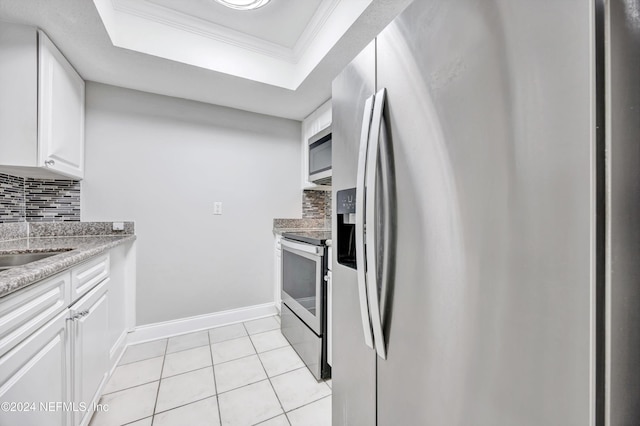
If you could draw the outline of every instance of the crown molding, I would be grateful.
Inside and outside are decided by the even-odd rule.
[[[93,0],[106,28],[113,45],[122,48],[257,82],[295,91],[371,4],[373,0],[321,0],[305,28],[295,42],[291,40],[292,46],[275,43],[176,9],[181,6],[157,4],[152,0]]]
[[[298,59],[294,54],[294,50],[242,32],[181,12],[177,10],[150,2],[146,0],[112,0],[113,9],[117,12],[124,13],[177,29],[243,49],[261,54],[291,63],[296,63]]]
[[[293,50],[293,55],[297,63],[305,52],[310,46],[324,27],[340,2],[342,0],[323,0],[318,9],[305,29],[295,44]]]

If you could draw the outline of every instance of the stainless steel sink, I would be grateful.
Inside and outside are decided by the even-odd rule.
[[[57,251],[53,252],[34,252],[30,253],[8,254],[0,255],[0,271],[6,270],[14,267],[21,266],[59,254],[63,253],[65,251]]]

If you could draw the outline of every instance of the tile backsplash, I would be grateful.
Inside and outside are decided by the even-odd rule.
[[[25,181],[25,213],[27,222],[58,221],[80,221],[80,182],[73,180],[44,180],[27,178]]]
[[[0,223],[22,222],[25,221],[25,202],[24,179],[0,173]]]
[[[42,179],[22,178],[0,173],[0,223],[23,222],[80,221],[80,182],[74,180]]]
[[[331,219],[331,191],[304,190],[302,197],[302,218],[309,219],[324,219],[330,221]]]

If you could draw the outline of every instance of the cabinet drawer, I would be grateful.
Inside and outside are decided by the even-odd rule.
[[[0,299],[0,356],[1,356],[27,337],[68,306],[71,300],[70,291],[71,274],[67,272],[42,281],[34,286],[4,298]]]
[[[90,260],[83,264],[72,269],[71,274],[71,290],[72,300],[75,300],[104,279],[109,276],[110,270],[110,261],[109,254],[104,254]]]

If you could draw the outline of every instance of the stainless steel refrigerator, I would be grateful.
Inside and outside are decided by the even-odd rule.
[[[333,80],[333,297],[333,425],[469,425],[490,426],[640,424],[639,332],[640,318],[639,276],[640,236],[633,228],[640,217],[640,119],[640,91],[638,86],[640,1],[535,0],[416,0]]]

